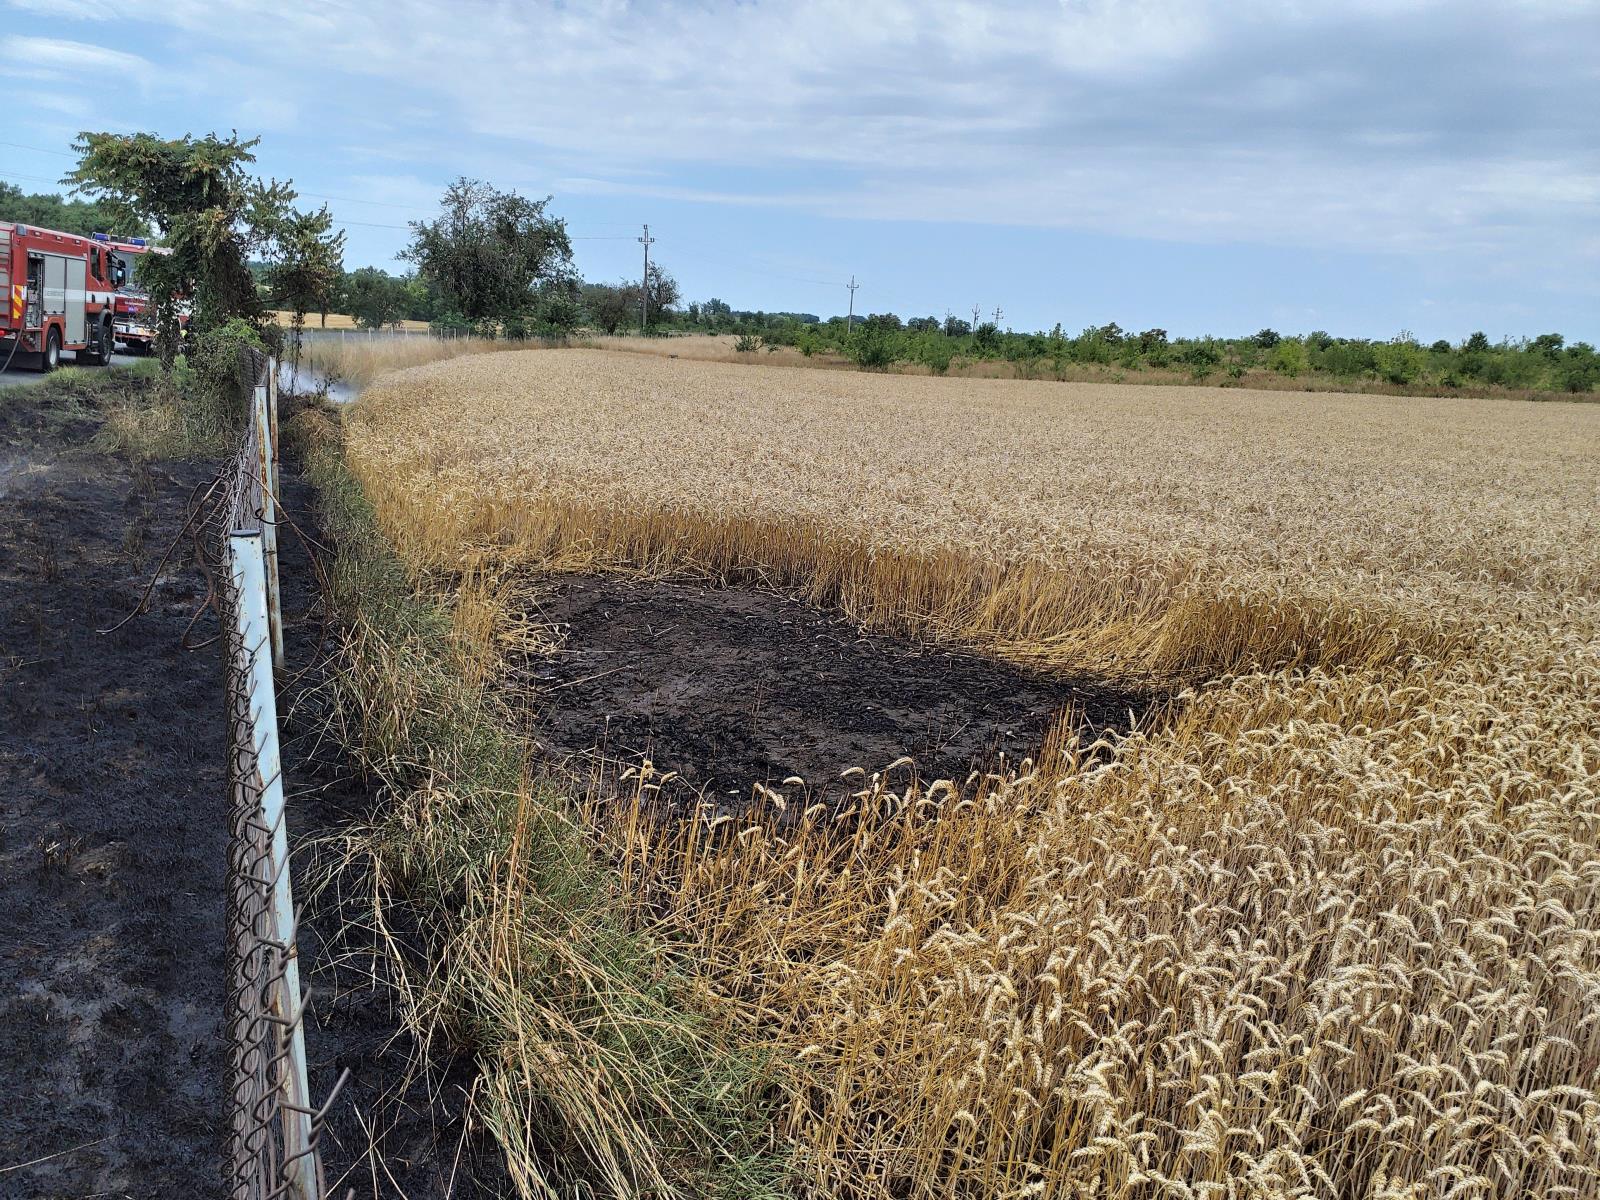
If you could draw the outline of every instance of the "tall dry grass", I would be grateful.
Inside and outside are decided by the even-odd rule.
[[[911,786],[896,769],[865,776],[853,810],[831,817],[772,793],[745,819],[648,820],[651,779],[642,776],[638,803],[597,807],[595,836],[638,926],[669,930],[724,1028],[772,1053],[794,1191],[845,1196],[1600,1196],[1600,413],[1576,406],[946,381],[753,369],[569,351],[417,371],[381,381],[348,422],[348,452],[383,527],[416,570],[574,564],[675,566],[790,586],[880,624],[927,629],[1023,658],[1191,685],[1174,719],[1090,752],[1068,742],[1008,777]]]
[[[411,335],[362,337],[348,339],[316,338],[303,342],[301,364],[321,376],[359,388],[367,386],[383,373],[428,364],[491,353],[527,350],[528,343],[475,337],[441,338]]]

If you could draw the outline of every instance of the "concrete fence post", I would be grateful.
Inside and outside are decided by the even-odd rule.
[[[253,417],[256,429],[257,454],[256,471],[262,498],[262,547],[265,564],[265,585],[271,660],[274,667],[281,670],[284,664],[284,653],[277,534],[278,517],[275,424],[269,384],[263,382],[254,388]]]
[[[250,727],[260,800],[259,824],[270,833],[270,857],[265,877],[271,881],[271,935],[285,954],[281,984],[271,1001],[274,1019],[282,1032],[284,1057],[279,1107],[284,1141],[284,1167],[289,1175],[296,1200],[321,1200],[321,1180],[315,1148],[314,1111],[310,1105],[303,1019],[303,1001],[298,970],[296,930],[285,819],[285,800],[270,641],[266,533],[268,525],[261,532],[235,531],[228,537],[229,569],[237,598],[236,628],[248,662],[244,683],[247,688]]]

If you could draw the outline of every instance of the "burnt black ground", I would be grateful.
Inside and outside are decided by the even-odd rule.
[[[99,634],[134,608],[162,549],[178,529],[189,489],[209,472],[184,463],[137,467],[81,451],[95,423],[89,415],[48,424],[15,412],[35,390],[18,389],[0,421],[0,825],[0,1196],[219,1195],[221,1152],[224,827],[221,672],[216,652],[185,653],[178,643],[203,590],[193,569],[168,570],[158,581],[149,612],[112,634]]]
[[[679,772],[685,788],[717,799],[749,795],[752,783],[779,784],[790,775],[804,778],[811,800],[836,798],[861,784],[841,782],[840,772],[857,765],[870,774],[907,755],[921,780],[957,779],[1035,754],[1056,717],[1069,710],[1086,743],[1107,729],[1125,729],[1158,698],[1090,677],[1061,677],[948,647],[865,633],[847,621],[771,591],[713,587],[695,581],[579,576],[560,580],[537,607],[561,643],[554,653],[529,657],[517,666],[516,681],[528,691],[532,734],[551,756],[585,766],[586,753],[598,747],[600,758],[627,764],[648,756],[658,770]]]
[[[222,674],[217,646],[185,651],[179,639],[205,593],[202,577],[185,554],[161,572],[148,610],[112,634],[98,634],[130,613],[181,523],[191,488],[213,476],[214,464],[132,464],[90,448],[99,419],[91,404],[49,399],[30,387],[0,398],[0,1198],[221,1196],[225,1080],[223,919],[226,819]],[[329,948],[343,915],[325,900],[302,917],[301,948],[312,1004],[307,1036],[313,1096],[322,1097],[346,1067],[352,1079],[335,1105],[323,1152],[329,1178],[361,1196],[466,1197],[500,1194],[482,1137],[461,1141],[464,1066],[436,1061],[428,1078],[407,1079],[411,1051],[356,944],[342,943],[338,969]],[[374,799],[324,732],[320,659],[323,625],[309,560],[298,540],[285,535],[282,556],[291,676],[284,689],[284,757],[298,896],[310,896],[311,844],[369,816]],[[287,479],[290,511],[304,523],[310,496],[291,474]],[[207,614],[191,637],[204,640],[217,626]]]

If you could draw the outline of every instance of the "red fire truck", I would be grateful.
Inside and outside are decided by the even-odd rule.
[[[148,290],[139,279],[139,264],[143,255],[171,253],[167,248],[150,246],[144,238],[117,239],[97,232],[93,238],[108,247],[109,277],[115,287],[114,308],[114,339],[136,354],[150,354],[155,347],[157,332],[154,313]],[[187,328],[189,317],[186,305],[180,305],[178,317],[181,337]]]
[[[97,364],[109,362],[114,346],[114,297],[113,266],[107,246],[93,239],[10,222],[0,222],[0,286],[7,300],[0,308],[0,370],[27,356],[27,363],[45,372],[59,365],[63,351],[73,352],[78,362]]]

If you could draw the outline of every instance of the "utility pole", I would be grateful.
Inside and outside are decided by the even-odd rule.
[[[1003,311],[1001,307],[997,305],[994,311],[993,320],[997,329],[1000,328],[1003,315]]]
[[[650,246],[654,240],[649,234],[649,228],[647,222],[643,227],[643,236],[636,240],[644,246],[644,273],[642,278],[641,295],[641,336],[647,336],[647,326]]]
[[[852,273],[850,282],[847,286],[850,293],[849,312],[847,316],[847,338],[853,328],[853,303],[855,293],[859,286]]]
[[[980,311],[980,306],[975,303],[972,309],[972,321],[971,330],[975,333],[979,325]]]

